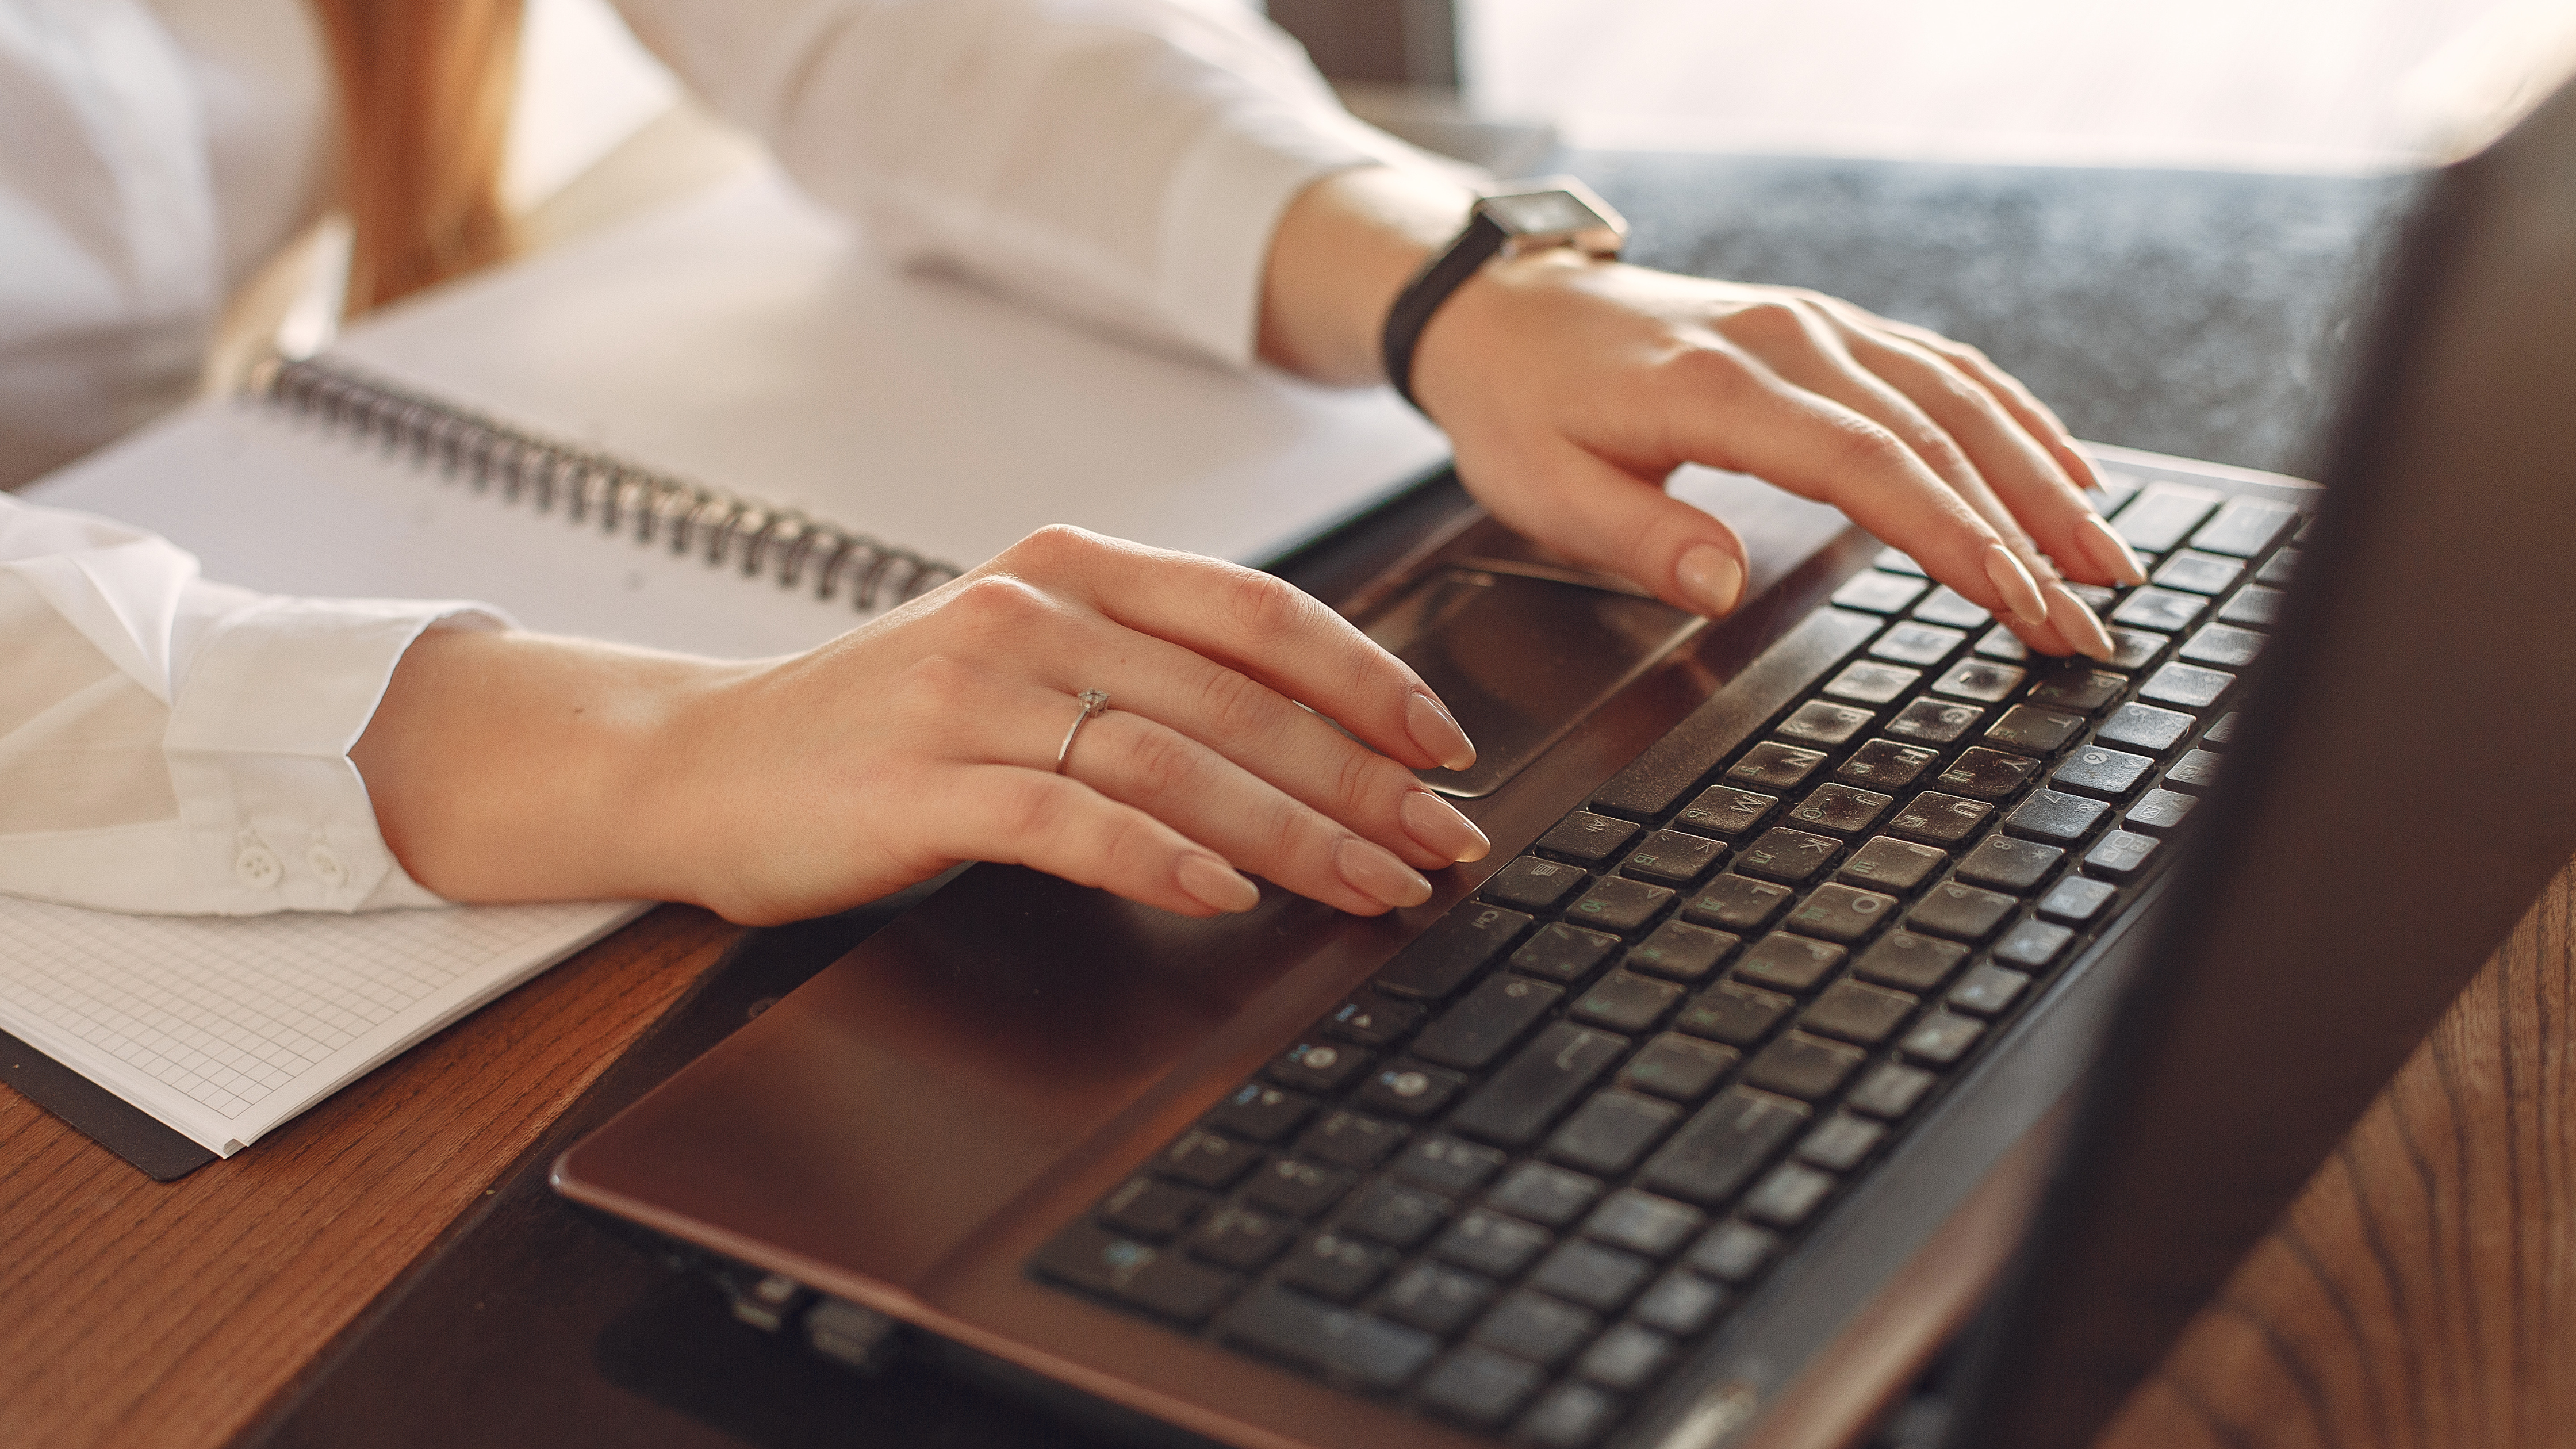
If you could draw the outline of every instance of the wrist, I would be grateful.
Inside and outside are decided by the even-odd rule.
[[[1434,176],[1382,166],[1339,172],[1314,183],[1289,204],[1275,232],[1264,280],[1259,351],[1264,360],[1322,382],[1364,386],[1383,379],[1379,346],[1387,313],[1405,284],[1428,258],[1455,238],[1475,199],[1472,191]]]

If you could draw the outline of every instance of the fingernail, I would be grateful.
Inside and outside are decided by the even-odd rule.
[[[1427,790],[1407,790],[1398,812],[1408,834],[1423,847],[1455,862],[1477,861],[1490,852],[1490,841],[1476,826],[1453,807]]]
[[[1688,550],[1680,560],[1676,570],[1677,588],[1693,608],[1705,616],[1718,617],[1731,612],[1740,599],[1745,580],[1744,568],[1731,552],[1712,544],[1703,544]]]
[[[2044,587],[2051,603],[2050,618],[2061,634],[2082,653],[2097,660],[2108,661],[2114,653],[2112,642],[2098,617],[2089,606],[2062,583],[2053,582]]]
[[[1416,744],[1446,769],[1463,770],[1475,762],[1477,755],[1474,745],[1454,719],[1434,699],[1417,692],[1407,701],[1406,716],[1408,731]]]
[[[1247,911],[1260,901],[1259,887],[1218,858],[1210,854],[1188,853],[1182,856],[1176,868],[1177,882],[1188,895],[1215,910],[1231,913]]]
[[[2048,605],[2031,574],[2007,547],[1998,542],[1987,545],[1983,557],[1984,569],[2007,609],[2023,624],[2034,627],[2044,625],[2048,620]]]
[[[2146,576],[2141,563],[2123,539],[2099,516],[2089,515],[2078,526],[2076,541],[2096,568],[2120,583],[2132,585],[2145,583]]]
[[[1382,848],[1354,837],[1348,837],[1337,848],[1337,866],[1344,882],[1355,890],[1390,907],[1412,906],[1427,900],[1433,892],[1429,882]]]

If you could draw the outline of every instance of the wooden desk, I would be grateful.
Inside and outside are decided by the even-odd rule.
[[[551,1122],[711,964],[737,932],[702,912],[665,907],[326,1102],[266,1143],[172,1185],[157,1185],[14,1093],[0,1092],[0,1444],[187,1449],[228,1443],[493,1185]],[[2576,1379],[2563,1364],[2576,1320],[2576,867],[2556,878],[2510,939],[2109,1437],[2117,1446],[2532,1445],[2576,1442]]]

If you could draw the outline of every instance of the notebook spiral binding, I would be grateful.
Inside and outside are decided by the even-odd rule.
[[[537,513],[559,512],[573,524],[594,523],[604,533],[630,532],[640,545],[663,544],[676,556],[700,551],[711,568],[733,563],[748,578],[772,573],[781,588],[809,586],[822,601],[846,595],[860,613],[895,606],[960,575],[959,567],[783,509],[646,469],[613,457],[533,434],[475,412],[401,388],[335,359],[277,357],[262,361],[251,373],[248,392],[289,414],[411,456],[412,461],[514,503],[524,501]]]

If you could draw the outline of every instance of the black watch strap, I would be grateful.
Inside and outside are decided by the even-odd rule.
[[[1595,256],[1616,257],[1626,226],[1614,210],[1572,177],[1558,177],[1480,198],[1458,238],[1417,272],[1391,305],[1381,338],[1382,359],[1389,382],[1406,401],[1421,410],[1411,384],[1414,355],[1423,330],[1442,303],[1499,252],[1573,245]]]

